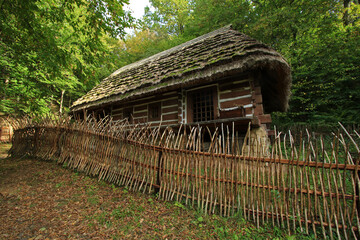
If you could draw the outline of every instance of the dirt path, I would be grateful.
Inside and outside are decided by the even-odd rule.
[[[0,239],[118,239],[195,239],[222,238],[227,239],[252,238],[274,238],[274,232],[268,228],[255,229],[253,225],[239,218],[235,219],[226,219],[215,216],[209,217],[190,209],[186,208],[180,203],[157,201],[154,195],[128,192],[125,188],[115,186],[67,169],[52,162],[41,161],[27,158],[21,159],[4,158],[10,145],[0,144]]]

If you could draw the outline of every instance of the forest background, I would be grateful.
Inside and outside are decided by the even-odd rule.
[[[125,11],[126,0],[0,0],[0,113],[18,115],[43,115],[51,113],[61,114],[66,113],[73,102],[118,68],[172,47],[223,26],[233,24],[234,28],[271,46],[285,57],[291,66],[293,82],[289,111],[285,113],[276,113],[272,115],[274,123],[281,125],[298,124],[331,126],[340,121],[344,124],[360,124],[360,7],[359,0],[169,0],[150,0],[151,7],[146,7],[144,16],[140,19],[134,19],[129,12]],[[125,28],[132,28],[131,35],[125,32]]]

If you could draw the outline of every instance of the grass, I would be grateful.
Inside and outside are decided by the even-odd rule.
[[[27,239],[31,238],[46,239],[66,239],[92,238],[107,239],[248,239],[294,239],[281,229],[267,225],[258,228],[252,223],[247,221],[240,215],[229,218],[224,218],[217,215],[206,215],[201,212],[186,206],[181,202],[167,202],[157,200],[156,196],[129,191],[128,189],[104,182],[64,168],[52,162],[41,161],[33,159],[16,159],[9,158],[0,160],[0,179],[2,183],[0,189],[0,213],[4,213],[0,222],[0,239]],[[312,237],[297,234],[296,238],[303,239]],[[9,146],[0,145],[0,149],[8,149]]]

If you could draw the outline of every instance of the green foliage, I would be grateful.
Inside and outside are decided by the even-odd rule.
[[[191,16],[186,24],[185,35],[192,35],[199,36],[224,26],[232,23],[237,25],[250,24],[251,22],[251,6],[250,1],[226,0],[228,1],[208,0],[196,0],[192,1],[193,9]]]
[[[175,201],[174,205],[179,208],[185,210],[186,208],[183,204],[177,201]]]
[[[150,2],[155,9],[154,13],[151,13],[148,8],[145,16],[148,15],[153,18],[155,26],[160,28],[170,34],[183,34],[184,32],[185,25],[189,22],[192,17],[191,13],[192,9],[192,2],[187,0],[150,0]]]
[[[32,114],[39,115],[51,112],[54,106],[59,106],[62,98],[69,103],[93,87],[100,79],[108,74],[114,67],[109,64],[111,58],[110,39],[124,34],[124,28],[131,23],[131,17],[123,10],[122,6],[125,0],[108,0],[102,1],[72,0],[68,1],[56,0],[33,0],[27,1],[16,0],[12,1],[2,1],[0,11],[0,56],[0,112],[19,114]]]
[[[353,13],[351,25],[344,25],[343,18],[344,7],[337,1],[329,1],[320,0],[316,1],[297,1],[291,4],[284,1],[279,1],[263,5],[259,4],[259,15],[265,15],[266,19],[259,19],[259,25],[254,30],[249,29],[250,35],[258,38],[278,49],[288,60],[292,67],[293,77],[292,96],[290,102],[290,108],[288,114],[274,114],[277,123],[286,122],[329,124],[339,121],[350,124],[359,122],[360,119],[358,113],[360,109],[358,104],[360,88],[359,69],[359,50],[357,46],[360,41],[359,34],[359,5],[352,4],[349,11]],[[276,28],[271,25],[276,24]]]

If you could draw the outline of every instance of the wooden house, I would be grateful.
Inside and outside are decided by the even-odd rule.
[[[271,121],[270,113],[274,111],[283,111],[287,109],[290,92],[291,78],[290,67],[282,56],[274,50],[262,43],[227,26],[199,37],[175,47],[121,68],[109,76],[73,104],[71,109],[76,116],[84,117],[88,114],[93,114],[98,117],[110,114],[114,120],[121,120],[126,118],[132,123],[149,123],[153,125],[171,126],[175,128],[181,124],[188,125],[204,125],[212,127],[234,122],[237,129],[246,129],[250,121],[253,126],[267,126]]]

